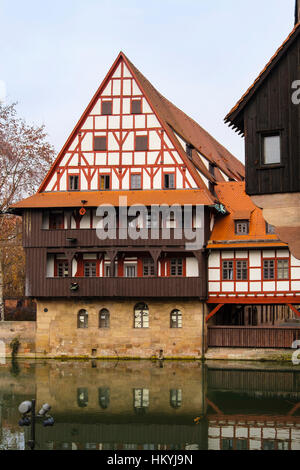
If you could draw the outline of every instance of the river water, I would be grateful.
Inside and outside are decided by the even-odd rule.
[[[36,399],[38,410],[44,402],[52,406],[51,414],[55,420],[54,427],[44,427],[40,418],[36,430],[36,449],[51,450],[244,450],[300,450],[300,367],[289,364],[278,365],[253,363],[211,362],[204,364],[196,362],[158,362],[138,361],[134,362],[92,361],[22,361],[0,365],[0,450],[25,449],[30,438],[30,429],[19,426],[20,415],[17,408],[23,400]]]

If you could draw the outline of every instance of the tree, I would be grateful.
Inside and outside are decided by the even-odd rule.
[[[4,264],[12,264],[8,258],[12,255],[7,255],[7,247],[11,246],[13,239],[17,236],[14,232],[11,216],[7,214],[10,206],[19,200],[31,195],[36,191],[42,180],[54,157],[54,149],[51,144],[47,141],[47,136],[44,125],[40,126],[29,125],[17,115],[16,107],[16,103],[5,105],[0,103],[0,215],[0,321],[4,321]],[[20,256],[23,256],[21,249]]]

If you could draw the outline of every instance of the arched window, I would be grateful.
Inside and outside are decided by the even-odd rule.
[[[182,328],[182,314],[180,310],[175,309],[175,310],[172,311],[170,317],[170,327],[173,328]]]
[[[107,409],[109,405],[110,401],[110,389],[108,388],[99,388],[98,391],[98,396],[99,406],[103,409]]]
[[[79,311],[78,316],[78,320],[77,324],[79,329],[84,329],[88,328],[88,312],[85,310],[83,309]]]
[[[182,390],[180,389],[171,389],[170,392],[170,405],[174,408],[176,409],[181,407],[182,403]]]
[[[88,389],[86,388],[80,388],[78,389],[77,390],[77,400],[78,406],[82,408],[87,407],[88,403]]]
[[[99,313],[99,328],[106,329],[110,328],[110,312],[106,309],[102,309]]]
[[[140,303],[135,306],[134,313],[134,328],[148,328],[149,326],[149,309],[146,303]]]

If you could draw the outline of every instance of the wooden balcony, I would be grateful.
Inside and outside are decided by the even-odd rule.
[[[235,326],[208,326],[208,347],[249,348],[268,348],[275,349],[279,348],[286,349],[291,349],[293,342],[300,339],[300,326],[264,326],[253,327]]]
[[[87,297],[111,297],[145,298],[149,297],[154,298],[168,297],[173,298],[199,298],[204,299],[207,294],[207,284],[205,280],[197,277],[185,278],[180,277],[176,278],[164,278],[160,277],[140,278],[121,278],[117,277],[105,278],[48,278],[39,276],[38,272],[34,272],[28,282],[26,295],[30,297],[66,297],[70,298]],[[77,283],[79,287],[77,291],[71,291],[70,287],[72,283]]]

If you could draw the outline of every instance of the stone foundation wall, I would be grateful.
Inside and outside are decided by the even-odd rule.
[[[134,328],[134,307],[140,300],[123,300],[103,301],[102,299],[89,301],[85,300],[78,300],[45,299],[37,301],[37,316],[36,353],[37,357],[59,357],[63,356],[76,357],[82,356],[104,358],[144,358],[159,357],[162,350],[164,358],[193,358],[200,359],[202,354],[203,310],[206,314],[206,306],[199,301],[154,300],[142,299],[149,306],[149,328],[141,329]],[[170,312],[175,309],[182,311],[183,328],[170,329]],[[108,309],[110,313],[110,329],[99,329],[99,311],[104,308]],[[77,324],[78,311],[85,309],[89,316],[87,329],[78,329]]]
[[[5,360],[5,358],[11,358],[11,352],[10,343],[16,338],[18,338],[20,345],[18,352],[18,357],[35,357],[35,348],[36,326],[36,322],[17,322],[6,321],[4,322],[0,322],[0,356],[2,364]]]

